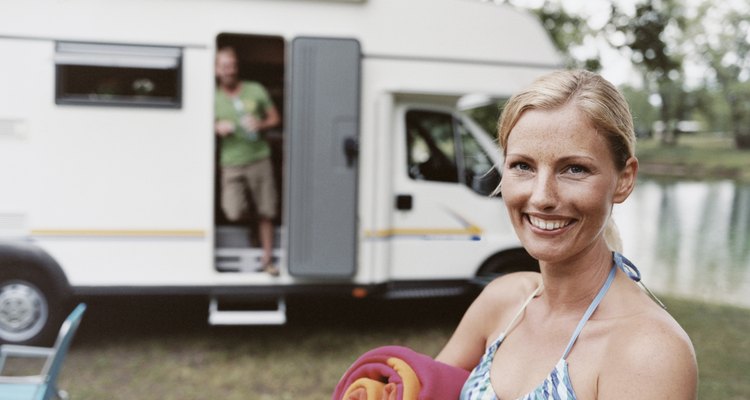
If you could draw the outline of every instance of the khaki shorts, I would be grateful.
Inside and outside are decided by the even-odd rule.
[[[245,196],[248,192],[252,197],[258,215],[263,218],[272,219],[276,217],[277,197],[270,158],[266,158],[247,165],[239,166],[225,166],[221,168],[221,200],[222,208],[227,218],[232,221],[237,221],[248,214],[250,204]]]

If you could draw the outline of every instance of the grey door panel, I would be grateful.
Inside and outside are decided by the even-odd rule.
[[[353,275],[356,269],[357,229],[357,188],[360,79],[360,66],[361,54],[359,44],[355,39],[297,38],[292,43],[288,136],[287,140],[288,172],[286,199],[288,222],[288,264],[291,275],[306,277],[348,277]]]

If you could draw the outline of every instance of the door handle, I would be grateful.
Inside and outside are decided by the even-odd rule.
[[[397,194],[395,201],[395,205],[396,209],[401,210],[411,210],[413,206],[413,199],[412,195],[404,194],[399,194],[398,196]]]
[[[357,141],[354,137],[346,137],[343,142],[343,149],[346,159],[347,167],[351,168],[354,164],[355,159],[359,156],[359,145]]]

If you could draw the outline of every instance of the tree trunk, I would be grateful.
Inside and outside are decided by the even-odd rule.
[[[663,130],[661,138],[661,145],[666,146],[674,146],[676,143],[675,130],[675,126],[670,115],[669,108],[670,104],[668,100],[668,96],[662,92],[660,93],[661,101],[661,107],[660,109],[661,119],[663,122]]]
[[[734,136],[735,142],[736,147],[741,150],[750,150],[750,132],[738,132],[736,131]]]

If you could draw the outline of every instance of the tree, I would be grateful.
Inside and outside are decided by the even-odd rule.
[[[651,135],[652,128],[654,124],[658,119],[658,113],[655,107],[649,102],[650,93],[646,90],[627,85],[620,88],[630,107],[633,118],[635,132],[638,137],[647,137]]]
[[[592,57],[581,60],[577,58],[571,53],[571,49],[583,45],[586,38],[594,36],[595,32],[589,25],[585,17],[568,13],[558,0],[545,0],[539,7],[524,7],[537,16],[548,33],[555,46],[562,54],[567,68],[582,68],[594,71],[601,70],[601,64],[598,53]],[[505,3],[515,7],[521,7],[516,0],[504,0]]]
[[[699,50],[702,54],[708,67],[713,73],[712,82],[719,88],[728,107],[729,123],[738,148],[750,149],[750,21],[747,17],[750,8],[745,4],[744,9],[731,8],[726,4],[718,4],[705,2],[700,8],[700,17],[716,22],[712,24],[695,24],[703,28],[703,40],[699,41]],[[708,26],[716,28],[715,33],[709,30]]]
[[[678,40],[685,25],[684,8],[675,0],[645,0],[635,5],[635,13],[631,17],[613,2],[609,22],[606,30],[611,37],[624,34],[624,40],[618,42],[611,39],[610,44],[622,51],[628,50],[633,63],[642,73],[646,86],[656,93],[659,99],[660,118],[665,128],[662,137],[662,144],[672,145],[676,143],[675,127],[680,116],[685,114],[683,83],[682,55],[677,52]]]

